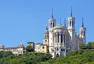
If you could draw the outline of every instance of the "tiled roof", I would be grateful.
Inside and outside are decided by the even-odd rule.
[[[36,45],[43,45],[43,43],[36,43]]]
[[[20,44],[16,47],[24,47],[24,45],[22,44]]]

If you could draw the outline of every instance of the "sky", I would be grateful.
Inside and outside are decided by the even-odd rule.
[[[68,18],[70,15],[70,10],[72,6],[73,17],[74,15],[75,19],[75,24],[76,32],[79,33],[79,29],[81,26],[82,21],[81,18],[84,18],[84,23],[87,30],[86,33],[86,37],[87,35],[86,39],[87,43],[91,41],[94,41],[94,35],[93,37],[94,29],[93,31],[94,25],[94,0],[0,0],[0,44],[2,44],[6,47],[9,47],[16,46],[21,43],[25,45],[26,47],[27,43],[28,42],[32,42],[32,41],[36,43],[43,42],[44,35],[46,24],[48,23],[48,19],[51,18],[52,9],[53,7],[53,13],[54,17],[56,20],[57,26],[60,22],[60,18],[61,18],[61,22],[64,26],[64,22],[63,20]]]

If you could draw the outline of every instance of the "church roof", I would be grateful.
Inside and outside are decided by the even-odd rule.
[[[43,43],[36,43],[36,45],[43,45]]]
[[[22,47],[23,49],[24,45],[22,44],[20,44],[16,47]]]
[[[58,29],[65,28],[65,26],[63,26],[60,24],[55,27],[53,28]]]

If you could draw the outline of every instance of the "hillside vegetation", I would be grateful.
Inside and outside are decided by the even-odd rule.
[[[30,53],[26,54],[17,56],[14,55],[10,52],[5,52],[1,51],[0,54],[0,64],[39,64],[40,62],[50,60],[52,56],[50,54],[38,53],[32,53],[28,54]]]
[[[62,56],[55,58],[52,59],[51,57],[53,57],[49,54],[39,53],[30,53],[22,55],[16,56],[10,52],[5,52],[1,51],[0,54],[0,64],[94,64],[94,42],[90,42],[86,45],[87,44],[81,44],[80,47],[81,49],[77,51],[73,51],[69,53],[70,54],[65,57]]]
[[[80,50],[78,51],[72,51],[68,56],[64,57],[61,56],[61,57],[56,58],[49,60],[46,62],[41,62],[41,64],[94,64],[94,50]]]

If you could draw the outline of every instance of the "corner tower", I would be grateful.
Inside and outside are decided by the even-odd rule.
[[[80,38],[82,38],[84,44],[85,42],[86,44],[86,28],[84,26],[83,17],[82,20],[82,25],[80,29]]]
[[[68,18],[68,31],[70,35],[71,39],[71,43],[70,41],[71,45],[72,43],[71,48],[73,50],[75,50],[75,43],[76,45],[75,40],[75,17],[72,16],[72,8],[71,6],[71,15],[70,13],[71,16],[69,17]]]
[[[54,31],[53,33],[54,28],[56,25],[56,19],[53,18],[53,8],[52,10],[52,15],[50,19],[48,20],[49,24],[48,23],[49,27],[49,53],[53,55],[54,58],[55,55],[53,50],[54,48]]]
[[[48,47],[49,43],[49,34],[48,27],[48,23],[46,26],[46,30],[44,34],[44,45],[45,43]]]
[[[52,15],[50,19],[48,20],[49,24],[49,29],[53,29],[56,25],[56,19],[53,18],[53,8],[52,11]]]
[[[68,28],[69,32],[74,32],[75,30],[75,17],[72,16],[72,8],[71,9],[71,16],[69,17],[68,18]],[[72,35],[71,34],[71,36],[72,36]]]

